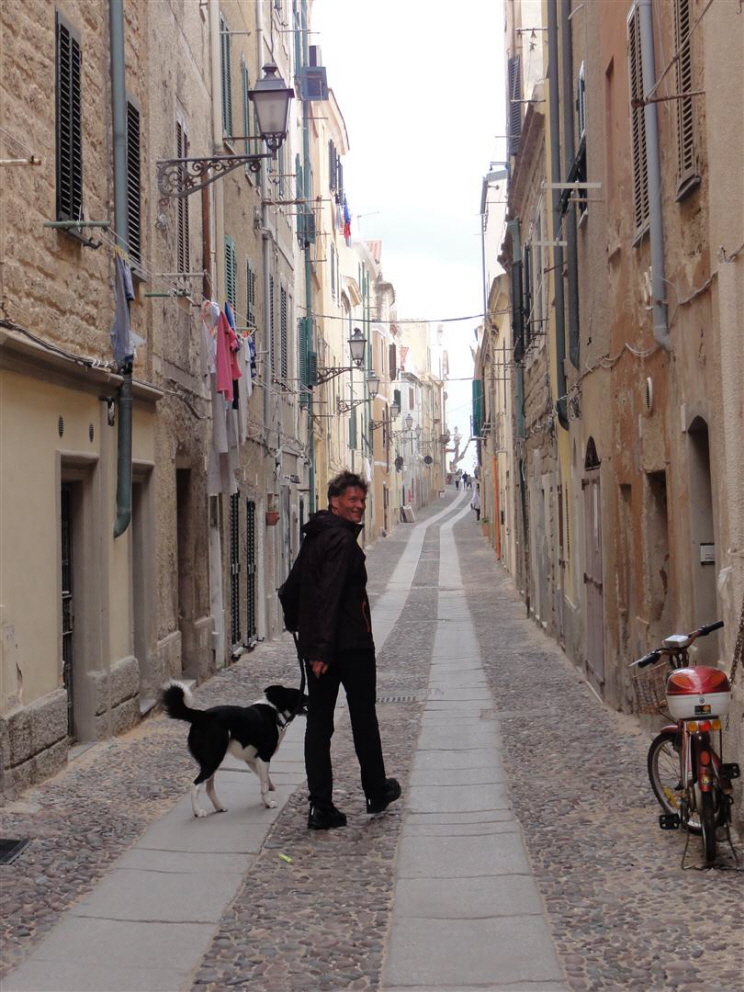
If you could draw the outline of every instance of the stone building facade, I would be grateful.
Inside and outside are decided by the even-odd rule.
[[[526,478],[523,500],[532,581],[522,581],[517,555],[516,575],[534,616],[564,645],[568,654],[607,703],[628,712],[635,708],[627,664],[670,635],[721,618],[725,630],[696,642],[695,660],[729,669],[741,617],[744,582],[740,549],[742,471],[729,445],[742,413],[740,318],[744,182],[728,150],[742,146],[742,94],[737,90],[735,113],[724,96],[741,73],[742,23],[734,7],[697,2],[590,5],[546,0],[534,33],[522,31],[524,16],[535,17],[534,4],[507,4],[510,93],[510,220],[503,256],[511,273],[521,263],[521,278],[510,279],[514,358],[515,477]],[[539,368],[519,338],[538,305],[535,282],[544,276],[545,365]],[[530,54],[545,64],[544,85],[513,81],[523,62],[528,38]],[[735,687],[736,714],[730,721],[729,741],[740,754],[741,685]],[[519,464],[520,435],[531,456]]]
[[[364,449],[359,436],[351,449],[345,424],[335,443],[316,427],[320,398],[307,359],[347,363],[345,342],[323,345],[322,315],[337,307],[339,337],[359,321],[371,343],[372,295],[385,303],[379,319],[392,320],[393,289],[383,290],[378,258],[365,246],[347,246],[341,229],[322,221],[320,204],[330,200],[329,138],[342,159],[347,147],[341,113],[324,83],[324,66],[309,42],[310,0],[217,0],[180,4],[146,0],[10,0],[0,5],[2,118],[0,128],[0,743],[3,791],[11,793],[60,769],[75,745],[128,730],[154,706],[161,683],[171,676],[201,680],[283,629],[276,593],[299,549],[302,524],[317,507],[330,470]],[[294,90],[286,139],[274,158],[267,155],[248,94],[270,64]],[[378,537],[398,522],[374,495],[371,534]],[[240,375],[219,373],[219,340],[231,342]],[[320,134],[318,105],[335,121]],[[333,231],[334,254],[317,234]]]

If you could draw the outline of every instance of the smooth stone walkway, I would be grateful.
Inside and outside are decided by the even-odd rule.
[[[498,719],[481,665],[479,647],[466,604],[452,526],[467,510],[443,524],[440,533],[439,609],[428,694],[408,792],[397,861],[397,876],[389,941],[382,975],[382,988],[390,992],[521,992],[564,992],[568,988],[557,959],[536,884],[532,877],[519,825],[511,812],[501,763]]]

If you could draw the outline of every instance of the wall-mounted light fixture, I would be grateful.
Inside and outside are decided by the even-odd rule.
[[[367,396],[348,401],[340,399],[337,400],[337,411],[340,413],[345,413],[362,404],[371,401],[378,395],[380,384],[380,378],[372,370],[366,378],[367,390]]]
[[[256,173],[260,171],[262,159],[275,158],[277,152],[287,135],[287,125],[290,100],[294,97],[294,90],[286,85],[276,66],[269,64],[264,66],[264,75],[247,94],[253,102],[256,113],[259,134],[269,151],[265,153],[157,160],[157,187],[163,196],[185,197],[208,185],[242,165],[248,165],[250,171]],[[230,141],[249,140],[249,135],[230,135]]]
[[[353,370],[354,367],[360,368],[363,365],[366,351],[367,341],[362,332],[359,328],[355,328],[348,341],[351,365],[339,367],[318,367],[317,372],[317,383],[322,384],[334,377]]]

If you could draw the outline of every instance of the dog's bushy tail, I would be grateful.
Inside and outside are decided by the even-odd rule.
[[[193,701],[188,687],[172,679],[161,691],[161,702],[166,712],[171,718],[193,723],[201,711],[191,709],[186,703]]]

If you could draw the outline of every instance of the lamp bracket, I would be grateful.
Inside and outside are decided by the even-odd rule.
[[[262,160],[273,156],[269,153],[258,153],[247,155],[229,155],[195,158],[157,160],[157,182],[160,193],[164,196],[183,198],[209,185],[242,165],[248,165],[250,171],[256,173],[260,171]]]
[[[317,368],[316,381],[318,385],[321,385],[333,378],[351,371],[350,366],[338,367]]]
[[[337,412],[342,414],[350,412],[351,410],[360,405],[370,401],[364,398],[346,401],[348,400],[337,399]]]

